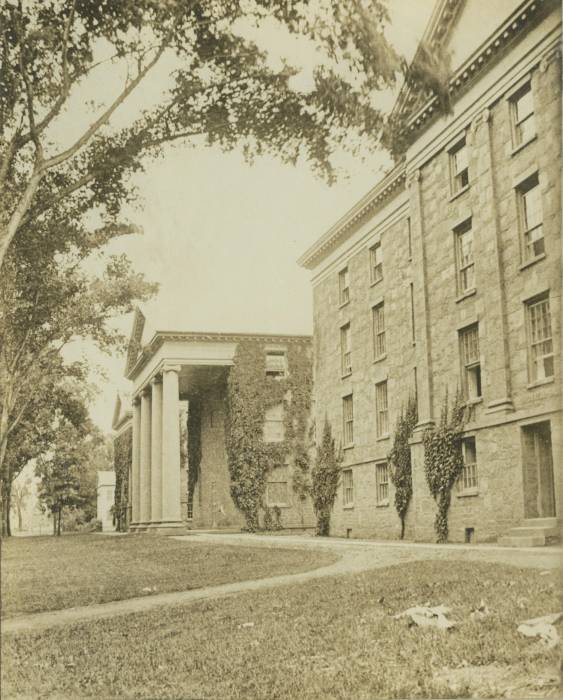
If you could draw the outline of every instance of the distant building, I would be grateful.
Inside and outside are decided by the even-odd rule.
[[[132,429],[132,453],[128,501],[130,505],[129,530],[134,531],[171,531],[186,527],[209,528],[241,528],[245,521],[231,498],[225,438],[227,380],[239,342],[256,342],[264,349],[264,367],[255,369],[273,377],[293,371],[286,360],[289,346],[297,348],[300,353],[311,353],[311,338],[306,336],[183,332],[156,332],[148,342],[142,343],[145,318],[138,309],[135,316],[125,375],[131,383],[131,410],[119,397],[114,416],[114,430],[117,439]],[[310,504],[294,494],[291,485],[293,462],[290,457],[269,476],[264,497],[264,506],[279,509],[281,526],[291,528],[313,528],[315,522]],[[282,440],[283,404],[266,411],[263,433],[263,441],[274,443]],[[199,477],[191,489],[188,482],[188,451],[190,438],[200,442]],[[196,439],[188,430],[190,406],[198,404],[200,432]]]
[[[97,471],[97,518],[102,524],[102,532],[111,531],[115,530],[114,518],[112,509],[114,504],[115,485],[116,481],[115,476],[115,471]]]
[[[468,411],[463,443],[464,471],[453,494],[449,517],[452,541],[501,541],[540,544],[553,533],[562,508],[560,335],[561,303],[561,20],[560,3],[550,0],[498,0],[494,2],[439,0],[423,39],[435,54],[442,48],[451,54],[453,71],[448,86],[452,114],[444,115],[436,98],[405,86],[394,110],[405,122],[409,143],[403,160],[304,254],[299,262],[312,271],[314,302],[315,394],[317,425],[327,414],[344,449],[341,486],[332,519],[333,535],[396,537],[399,528],[388,464],[395,423],[410,393],[417,397],[419,421],[412,443],[414,493],[407,521],[407,537],[433,541],[436,506],[425,483],[422,433],[438,420],[447,390],[452,400],[457,387],[462,388]]]
[[[32,459],[23,469],[13,482],[11,502],[11,529],[13,535],[37,535],[52,534],[53,522],[48,513],[42,510],[38,495],[39,480],[35,475],[35,463]]]

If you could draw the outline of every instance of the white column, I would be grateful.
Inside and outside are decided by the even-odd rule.
[[[152,388],[151,413],[151,523],[155,525],[159,524],[162,518],[162,405],[162,381],[160,375],[151,380]]]
[[[145,527],[150,521],[151,500],[150,489],[151,485],[150,476],[151,442],[151,398],[150,389],[146,388],[142,393],[141,404],[141,428],[140,453],[140,525]]]
[[[179,366],[165,366],[163,372],[163,398],[162,421],[163,428],[162,445],[162,525],[169,527],[181,527],[181,494],[180,471],[180,440],[179,417]]]
[[[133,401],[132,442],[132,457],[131,480],[129,487],[130,499],[132,508],[130,525],[133,530],[139,522],[140,517],[140,443],[141,421],[141,407],[139,398],[135,397]]]

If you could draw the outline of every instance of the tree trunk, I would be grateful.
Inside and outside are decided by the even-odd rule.
[[[11,502],[10,493],[11,483],[2,482],[1,491],[1,506],[2,510],[1,515],[1,533],[2,537],[7,537],[11,536],[10,508]]]
[[[21,502],[16,504],[18,523],[18,531],[22,531],[23,527],[23,523],[22,510]]]
[[[401,517],[401,531],[400,538],[401,540],[404,539],[405,529],[405,521],[404,517]]]
[[[58,513],[57,535],[58,536],[62,535],[61,534],[61,529],[62,511],[62,507],[60,507]]]
[[[57,520],[57,515],[56,511],[53,510],[52,512],[53,524],[53,536],[56,536],[57,532],[57,524],[56,526]]]

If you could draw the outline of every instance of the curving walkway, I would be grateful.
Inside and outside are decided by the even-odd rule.
[[[332,564],[306,572],[200,588],[193,590],[158,594],[93,605],[5,618],[1,624],[3,634],[40,630],[55,626],[146,611],[162,606],[186,604],[198,601],[222,598],[248,591],[267,589],[284,585],[304,582],[321,577],[350,574],[422,559],[483,561],[544,569],[558,569],[561,565],[563,550],[554,547],[542,548],[511,548],[492,545],[473,546],[463,545],[441,545],[320,538],[309,536],[271,536],[242,534],[196,533],[192,535],[174,537],[179,540],[187,540],[191,543],[215,543],[260,547],[322,549],[329,550],[339,555],[340,559]]]

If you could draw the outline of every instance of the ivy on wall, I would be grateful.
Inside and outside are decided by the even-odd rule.
[[[132,428],[129,428],[114,439],[114,459],[115,481],[114,504],[113,510],[117,532],[125,532],[127,529],[127,515],[129,488],[129,474],[132,461]]]
[[[188,503],[193,503],[193,498],[200,475],[200,468],[202,452],[201,447],[202,402],[199,397],[194,396],[189,400],[187,424],[188,438],[187,456],[188,466]]]
[[[411,450],[409,443],[418,420],[417,405],[415,397],[409,397],[406,408],[401,414],[396,425],[392,449],[389,455],[390,477],[395,489],[394,503],[401,522],[401,529],[400,538],[404,539],[405,529],[405,521],[413,491],[412,482]]]
[[[430,491],[437,503],[438,508],[434,524],[438,543],[447,543],[448,533],[448,514],[451,498],[451,491],[463,468],[462,439],[464,420],[465,406],[460,393],[458,391],[450,415],[447,393],[442,408],[439,424],[432,428],[427,429],[423,435],[425,476]]]
[[[325,416],[322,440],[317,450],[315,464],[312,471],[312,486],[311,491],[314,509],[317,520],[317,534],[321,536],[328,536],[330,532],[330,518],[337,492],[340,476],[340,467],[342,460],[341,452],[337,452],[330,424]]]
[[[235,504],[245,517],[246,528],[252,532],[260,528],[259,516],[264,504],[264,497],[268,475],[274,468],[283,466],[290,457],[295,465],[293,487],[299,495],[305,496],[309,488],[308,478],[309,464],[306,440],[312,390],[312,362],[307,346],[299,344],[289,344],[287,350],[288,371],[285,377],[277,378],[266,375],[266,345],[249,339],[239,343],[229,375],[227,389],[226,445],[230,478],[230,491]],[[281,442],[265,442],[263,433],[266,410],[280,404],[284,406],[284,436]],[[270,515],[266,524],[273,519]]]

